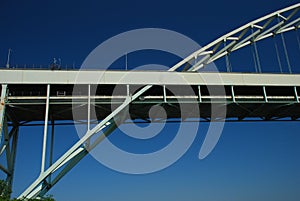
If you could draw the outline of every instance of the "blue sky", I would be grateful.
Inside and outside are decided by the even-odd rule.
[[[203,160],[198,160],[198,155],[208,124],[202,122],[195,141],[184,157],[168,168],[158,172],[146,175],[130,175],[116,172],[105,167],[90,156],[86,157],[48,193],[53,194],[57,201],[102,200],[109,201],[122,200],[126,201],[145,200],[170,200],[175,201],[188,200],[192,201],[205,200],[210,201],[223,200],[299,200],[300,168],[299,154],[300,150],[300,126],[298,122],[270,122],[248,123],[226,123],[222,136],[213,152]],[[297,1],[262,1],[254,0],[247,3],[235,0],[221,1],[214,0],[210,1],[115,1],[111,3],[98,1],[29,1],[0,1],[0,65],[5,66],[8,47],[13,49],[11,65],[47,65],[51,62],[53,57],[61,58],[63,65],[79,66],[90,52],[103,41],[117,34],[134,29],[151,27],[169,29],[184,34],[197,42],[202,46],[222,35],[248,22],[278,9],[297,3]],[[16,166],[14,189],[14,196],[18,195],[38,176],[43,128],[21,128]],[[57,128],[55,155],[57,157],[78,139],[75,129],[69,126]],[[177,129],[169,124],[166,132],[172,133]],[[116,131],[112,137],[117,140],[120,132]],[[171,65],[173,61],[161,61]]]

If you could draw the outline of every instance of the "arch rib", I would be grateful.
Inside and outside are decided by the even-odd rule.
[[[272,13],[248,23],[222,36],[198,50],[193,53],[175,65],[170,69],[171,71],[176,70],[187,63],[191,63],[199,56],[203,55],[204,51],[206,53],[204,57],[189,68],[187,71],[195,71],[216,60],[225,56],[229,53],[251,44],[253,42],[259,41],[272,36],[285,32],[289,31],[294,30],[300,27],[300,17],[295,18],[296,14],[298,14],[300,9],[300,3],[299,3]],[[224,47],[220,49],[222,43],[223,44],[228,40],[233,41]],[[274,26],[272,23],[276,18],[281,19]],[[257,29],[252,33],[247,33],[252,29]],[[259,25],[263,23],[263,26]]]

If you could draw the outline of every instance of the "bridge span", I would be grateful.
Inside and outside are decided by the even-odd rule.
[[[62,120],[73,120],[72,108],[76,106],[76,110],[86,111],[88,103],[93,104],[96,108],[97,119],[102,121],[112,110],[112,105],[120,105],[129,96],[144,85],[155,85],[130,104],[133,119],[149,119],[149,109],[154,105],[159,104],[165,107],[168,112],[168,118],[180,118],[181,113],[177,106],[172,108],[172,104],[184,103],[188,104],[192,102],[199,104],[200,113],[202,120],[211,120],[210,104],[227,105],[226,120],[240,120],[254,118],[253,120],[278,120],[284,118],[291,118],[295,120],[300,117],[299,100],[300,75],[294,74],[269,74],[247,73],[219,73],[209,72],[205,73],[136,71],[61,71],[39,70],[0,70],[1,76],[2,89],[7,86],[8,96],[7,94],[6,111],[11,116],[9,123],[26,125],[34,121],[45,121],[45,105],[49,99],[49,112],[53,121]],[[49,97],[47,97],[47,86],[49,86]],[[175,88],[178,93],[171,93]],[[189,87],[193,90],[184,90]],[[118,90],[113,91],[117,86]]]
[[[288,52],[285,38],[283,34],[293,31],[297,32],[300,27],[300,19],[299,14],[300,4],[296,4],[267,15],[244,25],[228,33],[194,52],[170,68],[167,72],[159,71],[97,71],[88,70],[84,71],[44,70],[22,70],[15,68],[0,69],[1,100],[0,109],[0,155],[5,155],[6,165],[0,165],[0,169],[7,175],[7,184],[12,187],[19,129],[20,126],[29,126],[40,125],[44,126],[42,150],[41,171],[39,175],[19,197],[34,198],[44,195],[86,155],[121,124],[130,119],[135,123],[149,122],[158,118],[161,122],[178,121],[243,121],[297,121],[300,117],[300,74],[294,74],[291,58]],[[87,126],[81,138],[55,161],[52,160],[54,127],[61,124],[83,124]],[[280,74],[272,73],[264,73],[257,43],[268,38],[273,37]],[[253,73],[234,73],[229,57],[244,47],[251,47],[255,70]],[[207,66],[221,58],[226,58],[226,73],[200,71]],[[166,116],[151,116],[149,113],[152,107],[157,105],[166,110]],[[49,137],[48,127],[52,125],[51,142],[47,141]],[[276,38],[279,34],[282,48],[278,48]],[[298,47],[300,51],[300,41],[297,34]],[[102,130],[102,136],[95,135]],[[181,106],[185,106],[185,110],[181,110]],[[200,110],[198,114],[194,109]]]

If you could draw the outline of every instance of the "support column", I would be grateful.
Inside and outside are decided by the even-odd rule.
[[[263,93],[265,102],[268,103],[267,92],[266,93],[266,88],[267,87],[263,86]]]
[[[1,156],[4,152],[5,153],[6,159],[6,164],[0,165],[0,169],[6,174],[6,180],[7,184],[11,189],[12,187],[14,174],[15,164],[16,155],[18,138],[18,134],[19,128],[18,126],[14,126],[9,132],[9,130],[7,122],[7,118],[5,116],[3,123],[3,134],[4,132],[3,142],[1,145],[0,150],[0,154]]]
[[[51,117],[51,127],[52,125],[51,134],[50,149],[50,153],[49,164],[49,168],[53,163],[53,157],[54,141],[54,136],[55,132],[54,127],[55,129],[55,123],[52,115]],[[49,181],[48,181],[50,184],[51,180],[51,176],[52,174],[49,175]]]
[[[90,128],[90,117],[91,103],[91,86],[89,83],[88,88],[88,109],[87,116],[88,114],[87,121],[88,121],[87,124],[87,129],[89,132]]]
[[[88,88],[88,96],[87,111],[87,131],[90,131],[90,124],[91,112],[90,114],[91,110],[91,86],[89,83]],[[90,146],[90,139],[86,142],[85,146],[88,147]]]
[[[163,97],[164,103],[167,103],[166,92],[166,87],[167,86],[163,85]]]
[[[19,131],[19,127],[16,127],[12,135],[12,145],[10,153],[10,159],[6,162],[8,163],[8,167],[9,175],[8,173],[7,178],[6,180],[8,185],[12,190],[13,181],[15,166],[16,154],[17,150],[17,146]]]
[[[49,107],[50,91],[50,86],[48,83],[47,88],[47,94],[46,103],[45,120],[44,130],[43,145],[42,155],[41,168],[41,175],[44,172],[45,168],[46,153],[47,143],[47,139],[48,123]]]
[[[2,84],[1,94],[0,105],[0,143],[1,145],[2,135],[2,131],[4,122],[5,110],[5,106],[7,94],[7,85]]]
[[[232,84],[231,88],[232,100],[234,103],[236,102],[234,90],[234,86]]]
[[[297,87],[295,85],[294,89],[296,100],[297,103],[299,103],[299,98],[297,90]]]
[[[39,190],[35,195],[38,196],[43,196],[62,178],[74,167],[93,149],[108,136],[117,128],[117,124],[114,122],[112,122],[107,130],[104,131],[103,135],[99,136],[90,146],[88,149],[82,149],[72,158],[67,162],[65,166],[57,175],[51,182],[49,182],[48,186],[45,187]]]
[[[199,86],[198,84],[198,99],[201,104],[202,101],[201,88],[200,84]]]

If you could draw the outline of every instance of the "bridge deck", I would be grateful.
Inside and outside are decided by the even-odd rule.
[[[138,89],[147,84],[155,85],[130,105],[131,119],[149,119],[149,109],[154,105],[158,104],[166,109],[168,118],[199,118],[196,114],[191,111],[187,114],[182,114],[179,103],[187,107],[192,103],[198,104],[200,111],[200,118],[207,120],[211,120],[211,104],[215,104],[219,107],[227,105],[227,118],[234,118],[240,120],[247,118],[260,118],[266,120],[272,120],[289,117],[295,119],[300,118],[300,107],[298,93],[300,89],[300,75],[282,74],[224,73],[191,73],[124,71],[61,71],[39,70],[0,70],[0,84],[8,84],[9,88],[7,113],[11,120],[18,122],[43,121],[45,111],[47,84],[50,84],[50,116],[55,120],[73,120],[73,112],[82,113],[82,119],[87,119],[88,91],[89,84],[91,91],[90,101],[95,114],[94,119],[104,119],[116,106],[121,104],[128,95],[132,94]]]
[[[203,72],[199,73],[191,72],[177,72],[155,71],[105,71],[97,70],[85,71],[41,70],[20,70],[0,69],[0,83],[15,84],[120,84],[143,85],[151,84],[156,85],[166,84],[169,85],[242,85],[264,86],[262,85],[273,86],[300,86],[300,74],[269,74],[265,73],[261,74],[255,73],[225,73]]]

